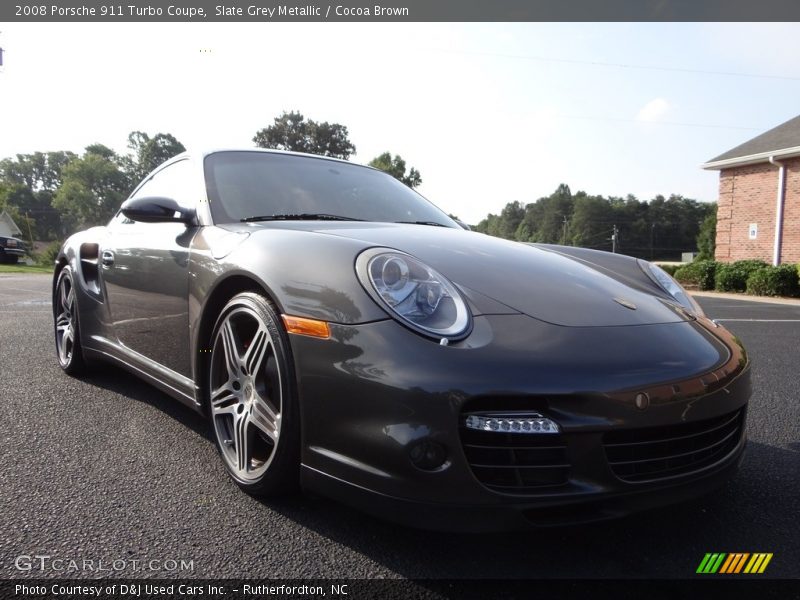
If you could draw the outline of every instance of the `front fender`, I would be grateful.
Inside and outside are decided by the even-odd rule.
[[[305,231],[270,229],[254,231],[243,239],[223,256],[219,258],[219,228],[207,228],[199,232],[193,244],[191,275],[192,294],[202,307],[219,286],[224,286],[227,279],[234,276],[246,276],[260,284],[284,313],[343,324],[359,324],[388,318],[387,314],[367,295],[356,278],[354,266],[356,256],[368,245],[361,241]]]

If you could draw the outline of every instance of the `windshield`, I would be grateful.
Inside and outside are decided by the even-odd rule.
[[[205,176],[211,211],[215,224],[230,223],[259,217],[320,215],[329,219],[339,217],[356,220],[387,222],[416,222],[458,227],[452,219],[416,192],[383,172],[357,165],[311,157],[272,153],[237,151],[209,154],[205,160]]]

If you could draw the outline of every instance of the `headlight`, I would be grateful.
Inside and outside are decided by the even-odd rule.
[[[356,271],[360,281],[369,294],[404,324],[421,333],[438,338],[458,338],[467,333],[471,322],[471,316],[465,302],[453,284],[440,274],[412,256],[397,251],[381,248],[372,248],[361,253],[356,260]]]
[[[666,292],[671,296],[684,308],[692,314],[696,316],[705,316],[703,310],[699,305],[676,280],[660,267],[652,263],[645,261],[640,261],[640,264],[648,275]]]

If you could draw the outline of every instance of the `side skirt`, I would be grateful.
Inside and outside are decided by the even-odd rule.
[[[144,356],[127,348],[114,344],[108,340],[94,336],[91,340],[93,344],[100,344],[106,348],[101,349],[84,346],[83,350],[87,358],[110,362],[123,368],[199,413],[205,415],[198,397],[198,390],[192,380],[161,365],[156,363]]]

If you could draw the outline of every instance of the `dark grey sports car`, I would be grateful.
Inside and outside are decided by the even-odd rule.
[[[126,368],[209,418],[213,437],[230,476],[247,492],[271,496],[303,486],[396,520],[423,527],[470,530],[490,530],[603,519],[709,492],[734,472],[744,452],[746,407],[750,394],[749,360],[737,339],[709,319],[673,279],[656,266],[631,257],[569,247],[524,245],[465,230],[412,190],[380,171],[333,159],[271,151],[245,150],[180,155],[147,176],[108,225],[72,235],[58,256],[52,289],[57,357],[64,371],[75,375],[91,362],[110,361]]]

